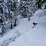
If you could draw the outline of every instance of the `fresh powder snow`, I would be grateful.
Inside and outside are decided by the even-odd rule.
[[[0,46],[46,46],[46,14],[44,14],[44,10],[38,10],[34,13],[34,16],[30,17],[30,21],[29,22],[27,18],[23,18],[18,20],[19,21],[19,24],[15,27],[13,29],[10,30],[9,28],[8,33],[6,33],[6,35],[4,34],[4,36],[3,37],[0,37]],[[36,22],[37,24],[36,26],[33,25],[33,22]],[[9,26],[7,25],[7,26]],[[40,16],[41,15],[41,16]],[[7,23],[7,22],[6,22]],[[34,27],[33,26],[34,26]],[[32,27],[33,27],[33,28]]]

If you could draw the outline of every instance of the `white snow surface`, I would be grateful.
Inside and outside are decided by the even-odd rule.
[[[3,37],[0,37],[0,46],[46,46],[46,14],[43,13],[43,10],[39,10],[34,13],[34,16],[30,18],[30,21],[29,22],[27,18],[23,18],[18,20],[18,22],[19,24],[16,27],[11,30],[5,35]],[[32,28],[33,27],[33,22],[36,22],[38,24],[34,28]],[[12,38],[10,39],[10,38]],[[37,16],[38,15],[38,16]],[[41,15],[41,16],[40,15]],[[39,16],[40,16],[40,17]]]

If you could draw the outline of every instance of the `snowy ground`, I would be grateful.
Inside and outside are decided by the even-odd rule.
[[[0,46],[46,46],[46,16],[43,16],[44,14],[40,9],[38,12],[34,13],[34,16],[33,17],[31,17],[31,20],[29,22],[28,19],[26,18],[25,19],[23,18],[23,19],[20,19],[18,20],[19,21],[19,24],[17,25],[18,26],[13,29],[11,31],[9,31],[9,33],[7,33],[7,34],[0,38]],[[38,23],[38,25],[36,25],[34,28],[32,28],[33,27],[33,24],[32,24],[33,22],[37,22]],[[42,15],[40,16],[40,15]],[[41,12],[41,13],[40,12]],[[40,14],[39,14],[40,13]]]

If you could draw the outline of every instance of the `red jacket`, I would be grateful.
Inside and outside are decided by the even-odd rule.
[[[35,22],[33,22],[34,27],[36,25],[38,24]]]

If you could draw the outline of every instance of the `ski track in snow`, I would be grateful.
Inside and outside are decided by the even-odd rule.
[[[30,28],[23,33],[20,33],[16,28],[17,33],[16,31],[17,35],[15,37],[14,34],[11,38],[7,39],[2,42],[1,42],[0,46],[7,46],[12,42],[16,41],[16,37],[17,38],[21,35],[22,35],[27,32]],[[24,37],[23,39],[26,41],[26,39]],[[31,27],[31,29],[32,29],[32,28]],[[29,42],[28,41],[28,43],[29,43]]]
[[[16,31],[17,35],[15,37],[14,34],[11,38],[7,39],[2,42],[1,42],[0,46],[8,46],[10,43],[15,41],[17,37],[18,38],[21,34],[17,29],[17,33]]]

